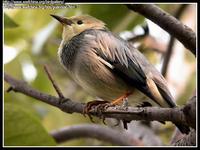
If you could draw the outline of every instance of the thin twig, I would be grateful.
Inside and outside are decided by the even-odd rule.
[[[167,71],[171,56],[173,51],[173,47],[175,42],[175,38],[174,37],[170,37],[170,40],[167,48],[166,53],[163,54],[165,55],[164,58],[163,64],[161,72],[164,77],[166,77],[166,75]]]
[[[13,90],[13,87],[11,85],[6,91],[6,92],[10,93],[9,92]]]
[[[127,4],[128,8],[134,11],[139,13],[145,17],[149,19],[158,25],[165,30],[170,34],[176,38],[188,49],[196,56],[196,35],[192,30],[192,29],[183,24],[178,20],[174,17],[164,11],[155,5],[151,4]]]
[[[58,130],[55,130],[51,132],[50,133],[58,143],[65,142],[69,140],[80,138],[93,138],[104,141],[109,142],[116,145],[131,146],[141,146],[144,144],[140,140],[133,138],[133,135],[130,135],[125,132],[121,131],[118,131],[114,129],[100,125],[90,124],[82,124],[80,125],[75,125],[67,127],[62,128]]]
[[[49,70],[47,65],[44,65],[44,69],[47,74],[47,75],[51,82],[59,97],[60,98],[64,98],[64,97],[61,91],[54,80],[53,79],[51,74]]]
[[[170,39],[166,52],[165,54],[164,52],[164,60],[162,70],[161,72],[164,77],[166,77],[167,70],[169,65],[170,59],[173,52],[173,47],[175,42],[175,38],[172,36],[171,35]],[[183,12],[184,12],[188,5],[186,4],[184,4],[180,6],[176,12],[174,16],[178,19],[180,18]]]
[[[142,27],[144,31],[144,33],[139,35],[134,36],[127,39],[126,39],[127,41],[132,43],[139,42],[141,40],[143,40],[142,44],[142,48],[143,46],[147,47],[146,46],[150,48],[152,50],[159,53],[164,53],[165,50],[163,50],[162,46],[163,48],[162,44],[157,41],[150,35],[149,34],[149,28],[147,24],[146,26],[144,26]],[[139,46],[138,48],[140,48]]]
[[[148,25],[146,25],[142,27],[144,32],[144,34],[137,35],[133,37],[127,39],[128,42],[133,42],[133,43],[142,39],[149,35],[149,29]]]

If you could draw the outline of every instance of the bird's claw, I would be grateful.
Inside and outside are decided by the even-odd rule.
[[[103,123],[105,124],[105,118],[102,114],[102,110],[103,111],[111,105],[108,104],[111,104],[107,101],[100,101],[96,100],[94,101],[88,102],[84,108],[83,113],[84,116],[87,114],[91,121],[92,122],[94,123],[92,116],[90,115],[90,111],[94,109],[94,113],[95,113],[101,118],[99,119],[103,119]]]
[[[102,122],[106,125],[105,119],[106,119],[104,115],[101,113],[104,111],[109,107],[114,106],[114,104],[110,103],[107,101],[100,101],[96,100],[94,101],[88,102],[84,108],[83,113],[84,116],[86,117],[87,114],[88,116],[90,120],[90,121],[94,123],[93,119],[91,115],[91,110],[95,110],[94,111],[93,113],[97,114],[97,115],[101,120],[102,118]],[[124,128],[127,129],[127,123],[129,123],[128,121],[122,120],[124,125]],[[126,103],[122,106],[125,108],[127,108],[127,102],[124,102]],[[118,122],[115,126],[119,125],[119,120]]]

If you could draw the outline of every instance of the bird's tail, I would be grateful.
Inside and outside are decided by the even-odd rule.
[[[173,108],[177,107],[173,99],[174,99],[171,94],[167,87],[162,82],[158,82],[160,81],[156,79],[155,81],[156,81],[155,83],[157,87],[158,90],[166,103],[163,104],[166,104],[162,106],[162,107],[166,107],[164,106],[167,105],[169,107]],[[175,124],[176,126],[181,132],[182,133],[188,134],[190,132],[190,128],[188,126],[180,124]]]
[[[177,128],[182,132],[180,133],[187,134],[190,132],[190,128],[188,126],[180,124],[175,124]]]

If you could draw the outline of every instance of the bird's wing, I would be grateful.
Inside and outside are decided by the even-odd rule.
[[[168,104],[170,107],[175,107],[176,105],[174,102],[173,98],[169,90],[166,85],[167,85],[166,81],[160,74],[160,76],[158,75],[156,76],[155,77],[154,75],[153,80],[157,87],[160,93],[165,100]]]
[[[175,105],[173,101],[169,91],[166,86],[165,83],[160,80],[159,81],[160,77],[154,79],[154,71],[156,76],[162,76],[146,59],[141,53],[128,43],[125,41],[116,36],[115,36],[110,32],[106,31],[103,31],[96,33],[96,38],[95,40],[97,43],[95,48],[94,46],[95,52],[100,58],[101,59],[103,59],[102,64],[104,61],[104,63],[112,72],[116,74],[125,81],[129,84],[135,87],[153,100],[158,104],[162,106],[166,106],[166,105],[171,107]]]

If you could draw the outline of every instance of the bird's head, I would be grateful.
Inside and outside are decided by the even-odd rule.
[[[105,23],[100,20],[97,19],[91,16],[87,15],[75,16],[68,18],[63,17],[55,15],[50,15],[60,22],[63,26],[63,30],[62,37],[64,41],[68,41],[75,36],[86,30],[91,29],[104,29],[105,27]]]

